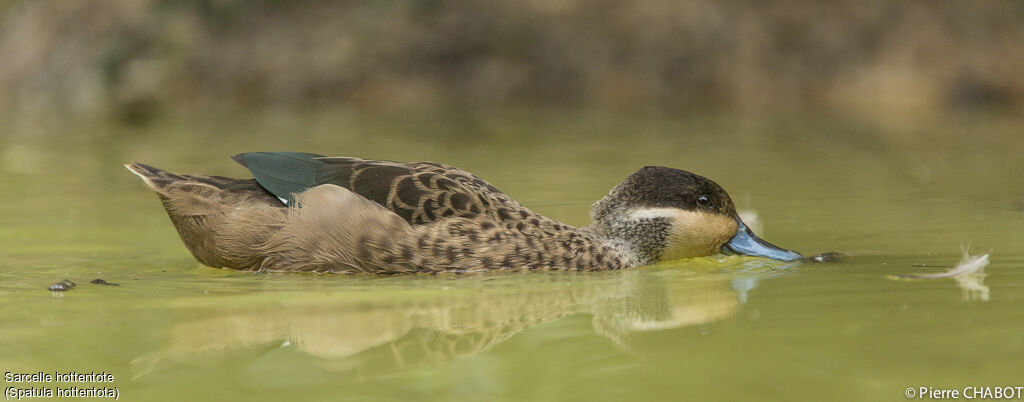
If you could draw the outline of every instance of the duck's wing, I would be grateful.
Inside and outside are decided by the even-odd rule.
[[[324,157],[316,154],[287,152],[257,152],[236,155],[232,158],[249,169],[258,183],[268,191],[290,205],[294,200],[294,195],[321,184],[338,185],[379,204],[398,215],[411,224],[424,224],[449,216],[475,217],[482,214],[496,217],[522,208],[497,188],[472,174],[450,166],[428,162],[414,162],[406,163],[345,157]]]

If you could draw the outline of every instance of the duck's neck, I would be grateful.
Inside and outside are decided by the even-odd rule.
[[[597,220],[591,225],[581,229],[588,231],[626,256],[631,261],[633,266],[648,265],[656,263],[660,260],[665,248],[671,224],[668,219],[648,219],[638,220],[630,219],[624,214],[605,215],[603,219]]]

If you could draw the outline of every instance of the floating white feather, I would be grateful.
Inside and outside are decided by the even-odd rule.
[[[968,301],[975,300],[988,301],[990,289],[984,282],[985,274],[984,269],[989,263],[989,253],[972,256],[965,249],[961,261],[948,271],[939,273],[923,274],[914,274],[895,276],[899,279],[923,279],[927,280],[934,279],[950,278],[954,279],[963,292],[963,300]]]
[[[933,279],[948,278],[977,273],[984,273],[983,268],[989,264],[989,253],[972,256],[965,250],[960,262],[951,269],[945,272],[926,274],[914,274],[897,276],[902,279]]]

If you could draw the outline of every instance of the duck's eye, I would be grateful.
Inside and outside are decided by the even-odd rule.
[[[700,195],[696,200],[697,205],[702,208],[707,209],[709,209],[713,207],[713,203],[711,199],[711,198],[706,195]]]

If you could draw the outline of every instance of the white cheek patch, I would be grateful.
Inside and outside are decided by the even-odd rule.
[[[652,219],[661,218],[674,219],[678,217],[681,211],[681,210],[677,208],[655,207],[649,207],[645,208],[638,208],[631,211],[628,215],[629,219],[633,220]]]
[[[668,219],[671,225],[662,258],[667,260],[710,255],[718,252],[722,244],[735,235],[736,225],[733,219],[722,215],[701,211],[690,211],[677,208],[655,207],[635,208],[627,214],[628,219],[635,221],[655,219]]]
[[[288,205],[288,200],[284,198],[281,197],[277,197],[280,201],[286,205]]]

